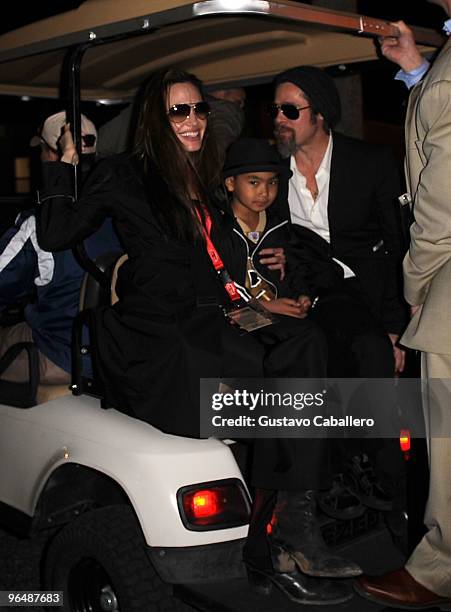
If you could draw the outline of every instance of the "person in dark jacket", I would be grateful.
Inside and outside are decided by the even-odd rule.
[[[80,201],[74,202],[69,189],[70,167],[69,163],[53,164],[48,179],[51,186],[43,197],[38,224],[38,238],[44,249],[65,249],[95,231],[106,216],[111,216],[129,257],[119,271],[117,283],[118,302],[113,306],[98,308],[94,314],[100,373],[105,389],[105,403],[171,434],[199,437],[199,378],[283,376],[279,362],[271,357],[272,337],[277,331],[241,333],[224,317],[222,305],[232,306],[236,294],[231,283],[222,283],[215,266],[213,225],[216,217],[213,193],[220,187],[221,173],[216,151],[208,129],[209,108],[203,97],[201,84],[195,76],[168,67],[153,74],[147,84],[138,120],[133,153],[109,158],[100,162],[86,183]],[[301,320],[303,331],[296,356],[297,376],[319,378],[325,374],[325,342],[319,329],[307,320]],[[277,440],[262,459],[262,466],[254,465],[254,479],[268,488],[297,486],[296,479],[301,468],[288,453],[280,460]],[[318,602],[342,601],[350,597],[344,586],[323,580],[318,588],[316,579],[310,578],[316,583],[307,590],[298,586],[297,597]],[[329,553],[314,560],[335,576],[359,574],[359,568]],[[66,128],[62,161],[71,163],[75,151],[70,133]],[[288,577],[296,591],[296,577]]]
[[[300,251],[309,251],[331,266],[341,266],[344,279],[338,285],[317,293],[318,300],[314,315],[336,346],[340,346],[341,355],[346,354],[355,372],[346,371],[342,356],[330,361],[335,367],[330,376],[345,376],[390,377],[404,368],[404,352],[397,343],[406,323],[406,309],[400,286],[400,266],[402,251],[397,213],[397,199],[401,191],[396,163],[389,148],[370,144],[338,134],[334,129],[340,118],[341,109],[339,96],[333,80],[326,72],[314,66],[301,66],[286,71],[275,78],[275,103],[269,108],[274,120],[274,134],[279,151],[294,174],[280,192],[280,204],[291,221]]]

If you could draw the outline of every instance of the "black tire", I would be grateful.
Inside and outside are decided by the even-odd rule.
[[[44,563],[45,589],[64,591],[64,612],[157,612],[179,610],[179,602],[172,596],[172,587],[162,581],[156,573],[145,551],[145,543],[139,524],[130,508],[126,506],[110,506],[88,512],[62,529],[50,543]],[[109,608],[107,601],[113,602]]]

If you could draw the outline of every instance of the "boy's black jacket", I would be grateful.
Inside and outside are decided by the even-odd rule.
[[[267,221],[266,227],[258,243],[254,245],[249,243],[234,216],[229,202],[225,198],[216,202],[212,235],[212,240],[222,259],[225,267],[233,280],[241,286],[245,286],[248,256],[250,256],[255,270],[274,287],[276,297],[289,297],[295,299],[301,295],[308,295],[314,298],[325,289],[329,289],[340,286],[343,276],[342,268],[330,259],[326,259],[319,248],[315,250],[315,245],[308,244],[308,249],[303,248],[298,238],[294,238],[291,222],[276,204],[266,209]],[[270,270],[267,265],[260,263],[259,250],[270,248],[283,247],[287,258],[285,279],[280,282],[280,270]]]

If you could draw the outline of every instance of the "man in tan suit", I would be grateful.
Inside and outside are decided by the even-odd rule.
[[[402,74],[398,76],[408,84],[426,74],[415,86],[410,97],[406,120],[406,178],[413,204],[415,221],[411,227],[411,245],[404,261],[405,296],[411,307],[411,321],[401,341],[403,345],[422,351],[423,404],[427,429],[430,470],[430,485],[425,521],[428,531],[407,561],[404,568],[376,577],[363,576],[356,581],[356,590],[363,596],[388,606],[409,609],[422,609],[437,606],[441,609],[451,609],[451,325],[451,39],[447,42],[430,69],[417,50],[412,33],[403,22],[395,23],[402,33],[399,39],[386,39],[382,41],[382,51],[385,56],[400,65]],[[451,18],[451,0],[429,0],[440,5]],[[451,19],[447,19],[444,30],[449,34],[451,30]]]

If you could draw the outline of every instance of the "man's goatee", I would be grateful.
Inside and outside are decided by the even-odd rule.
[[[281,138],[279,133],[276,131],[274,134],[277,148],[279,153],[282,158],[287,158],[295,154],[296,150],[296,144],[294,139],[290,138],[289,140],[285,140]]]

